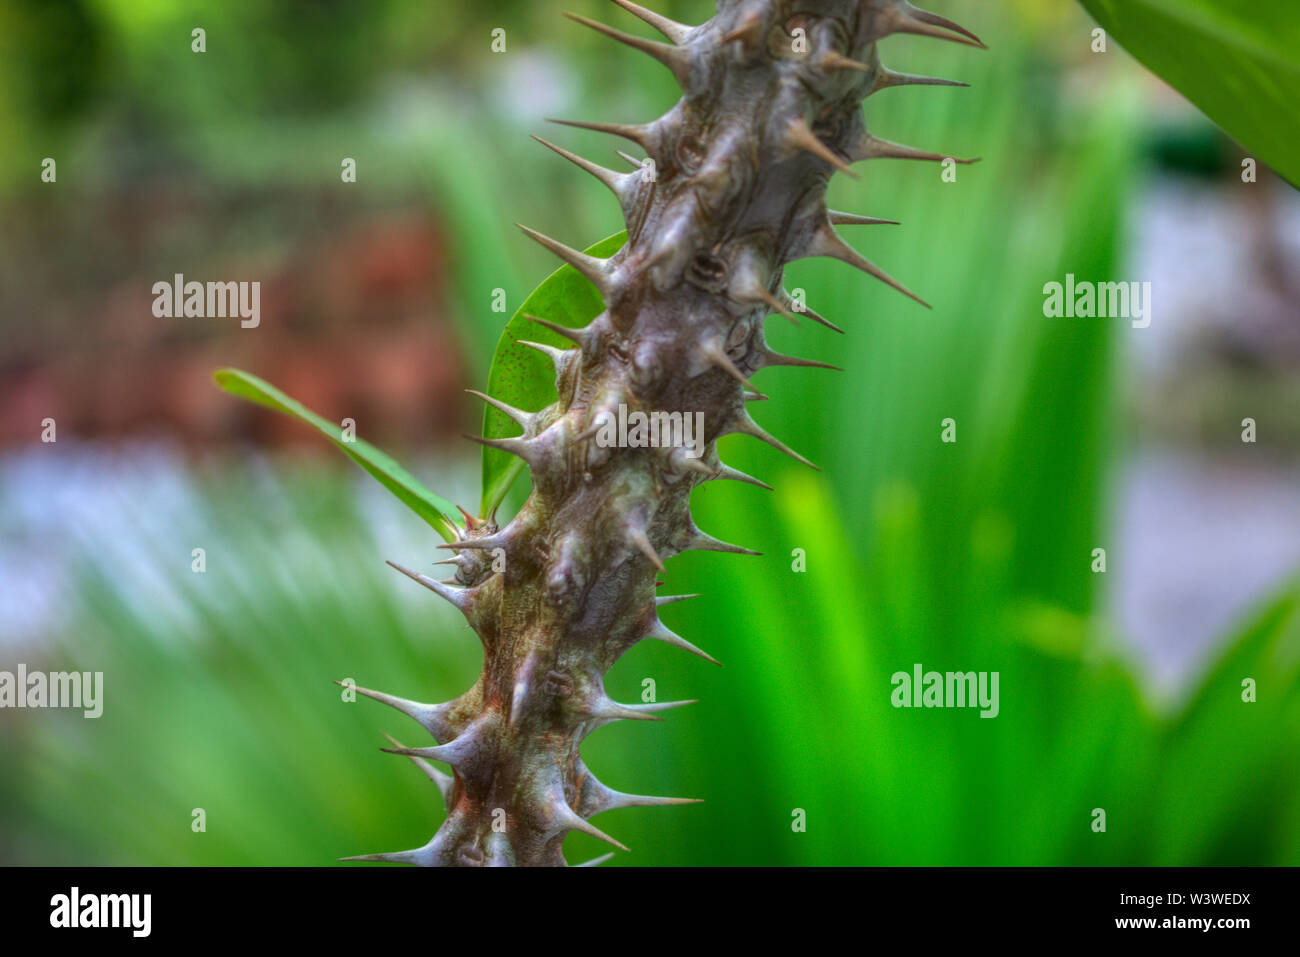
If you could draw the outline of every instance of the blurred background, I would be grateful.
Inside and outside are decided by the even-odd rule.
[[[824,468],[807,474],[758,442],[724,438],[723,457],[778,489],[713,483],[694,492],[700,526],[766,556],[688,555],[671,562],[665,591],[704,595],[665,611],[666,623],[723,661],[721,670],[666,646],[636,647],[610,672],[610,691],[632,701],[652,677],[660,700],[700,698],[661,724],[602,729],[583,746],[588,765],[619,790],[704,797],[701,806],[612,812],[598,823],[633,848],[613,864],[1300,864],[1300,196],[1265,168],[1244,185],[1239,147],[1117,47],[1093,54],[1088,16],[1068,2],[931,3],[982,36],[991,52],[899,35],[881,44],[891,68],[965,80],[972,89],[904,87],[867,101],[872,132],[925,148],[985,158],[944,184],[936,166],[882,161],[832,185],[834,207],[904,222],[850,233],[853,245],[935,305],[931,313],[838,263],[799,262],[786,281],[849,334],[769,321],[774,347],[846,367],[762,372],[760,422]],[[218,391],[213,369],[243,367],[395,455],[436,492],[473,509],[478,499],[478,451],[458,435],[479,427],[482,408],[461,389],[482,386],[505,319],[557,264],[511,226],[518,220],[580,248],[623,228],[607,192],[527,138],[535,132],[612,167],[623,142],[543,123],[543,116],[638,122],[662,114],[678,96],[667,70],[560,17],[567,8],[646,36],[651,31],[611,4],[449,0],[5,0],[0,5],[0,597],[0,669],[103,671],[105,713],[0,710],[0,862],[11,864],[326,864],[342,855],[421,846],[442,819],[437,793],[409,762],[379,753],[383,731],[422,745],[421,729],[374,702],[343,703],[334,678],[429,702],[460,694],[478,674],[480,647],[456,612],[382,564],[419,566],[440,556],[430,529],[306,427]],[[928,669],[999,671],[1001,714],[891,708],[889,675],[919,662]],[[154,318],[152,284],[180,272],[190,279],[260,280],[262,323]],[[1043,285],[1066,277],[1151,282],[1153,322],[1044,318]],[[706,0],[655,0],[655,8],[693,24],[712,14]],[[601,853],[601,844],[574,834],[565,849],[573,862]],[[41,182],[41,158],[57,159],[57,182]],[[342,158],[356,159],[357,182],[340,181]],[[941,420],[952,417],[958,442],[940,443]],[[1258,701],[1242,703],[1242,679],[1257,681]],[[206,53],[191,52],[193,28],[206,30]]]

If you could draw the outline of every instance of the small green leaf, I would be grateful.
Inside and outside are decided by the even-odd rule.
[[[343,441],[342,427],[323,418],[260,378],[236,369],[220,369],[212,376],[219,387],[234,395],[294,417],[312,426],[331,440],[346,454],[450,542],[454,537],[456,506],[426,489],[422,483],[386,454],[363,440]]]
[[[1293,0],[1080,0],[1096,21],[1138,60],[1186,96],[1237,141],[1293,184],[1300,184],[1300,23]]]
[[[571,348],[572,343],[526,318],[532,315],[569,327],[585,326],[604,309],[601,296],[593,284],[571,266],[564,265],[545,280],[530,294],[506,325],[495,349],[489,375],[488,394],[516,408],[531,412],[540,410],[557,399],[553,366],[547,358],[536,351],[518,343],[520,339]],[[504,498],[523,468],[523,462],[508,453],[484,446],[482,459],[482,516],[490,515]],[[489,406],[485,409],[483,435],[491,439],[520,434],[518,426],[498,410]],[[620,232],[597,243],[585,251],[589,255],[607,259],[618,251],[626,241],[626,232]]]

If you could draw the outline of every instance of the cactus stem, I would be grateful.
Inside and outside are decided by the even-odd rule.
[[[785,265],[809,257],[835,258],[923,302],[844,242],[836,227],[898,223],[827,209],[828,179],[861,159],[947,159],[869,134],[860,101],[888,86],[965,84],[889,71],[881,63],[877,41],[894,33],[913,33],[982,47],[974,33],[901,0],[720,0],[714,18],[695,28],[676,23],[629,0],[614,1],[668,38],[650,41],[572,13],[569,19],[654,57],[671,69],[685,91],[676,104],[648,125],[552,121],[629,140],[654,163],[619,150],[634,171],[616,173],[536,136],[538,142],[597,178],[617,197],[627,229],[627,243],[608,259],[597,258],[526,227],[520,229],[595,285],[605,310],[582,329],[529,315],[530,320],[574,344],[569,349],[515,338],[552,360],[557,399],[532,413],[482,392],[467,390],[522,428],[522,435],[465,437],[519,457],[530,469],[533,491],[505,527],[465,511],[446,549],[456,574],[445,582],[390,564],[459,608],[484,645],[483,667],[475,684],[454,701],[429,706],[357,688],[419,722],[435,739],[430,747],[407,747],[392,737],[384,751],[410,758],[438,787],[449,810],[434,839],[423,847],[350,860],[446,866],[563,865],[564,837],[576,829],[627,850],[588,819],[613,808],[694,803],[693,799],[626,794],[602,785],[582,763],[581,743],[598,728],[615,721],[652,721],[689,701],[624,705],[608,697],[604,677],[617,660],[644,639],[666,642],[716,664],[717,660],[664,625],[659,609],[694,595],[657,595],[669,560],[690,549],[759,555],[701,532],[690,515],[691,493],[703,482],[727,479],[771,487],[721,462],[716,445],[721,435],[749,434],[814,470],[814,464],[757,425],[746,404],[766,399],[749,377],[770,366],[838,367],[773,351],[764,335],[766,319],[777,313],[797,324],[802,315],[842,335],[844,330],[794,300],[782,284]],[[592,441],[623,408],[683,425],[700,422],[699,440]],[[806,28],[807,51],[789,45],[798,28]],[[455,776],[430,764],[448,762]]]

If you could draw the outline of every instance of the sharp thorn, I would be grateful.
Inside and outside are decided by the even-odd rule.
[[[825,71],[847,69],[865,73],[872,73],[872,66],[858,61],[834,51],[828,51],[819,59],[819,66]]]
[[[417,865],[421,863],[420,849],[407,851],[360,855],[338,858],[342,862],[371,862],[394,863]]]
[[[411,755],[407,755],[414,764],[435,784],[443,798],[447,809],[450,810],[452,803],[452,791],[454,784],[454,778],[444,773],[422,758]],[[392,736],[383,731],[385,738],[397,748],[405,749],[404,745]]]
[[[608,274],[606,262],[578,251],[521,224],[515,223],[523,232],[580,272],[604,294],[608,289]]]
[[[560,816],[566,830],[577,830],[603,841],[625,852],[630,852],[628,848],[620,842],[583,818],[566,805]]]
[[[449,549],[462,550],[491,550],[497,548],[504,548],[507,540],[499,534],[491,536],[454,543],[440,544],[434,547]]]
[[[950,20],[933,13],[917,8],[905,0],[898,0],[892,9],[891,24],[893,28],[892,32],[901,32],[947,40],[984,49],[988,48],[976,35]]]
[[[719,471],[716,477],[720,479],[726,479],[739,481],[757,486],[769,491],[773,491],[772,486],[743,472],[729,466],[721,462]]]
[[[685,546],[684,550],[692,550],[709,551],[756,556],[762,556],[760,552],[720,540],[699,530],[695,529]]]
[[[786,140],[791,147],[810,153],[854,179],[860,179],[859,175],[837,154],[817,137],[805,120],[796,116],[787,129]]]
[[[576,121],[556,118],[547,118],[547,121],[567,126],[615,135],[635,142],[650,153],[648,131],[646,127],[625,124]]]
[[[698,699],[684,699],[675,701],[663,702],[657,702],[626,706],[638,711],[645,713],[654,713],[671,710],[692,705],[698,703]]]
[[[756,284],[752,290],[762,302],[768,306],[770,310],[781,315],[797,326],[799,325],[796,312],[791,311],[791,304],[784,302],[765,287]]]
[[[620,150],[616,150],[616,153],[622,158],[638,169],[643,169],[645,165],[644,160],[639,159],[624,151]]]
[[[882,66],[878,69],[877,78],[870,95],[885,89],[896,86],[918,85],[935,86],[969,87],[968,83],[940,78],[892,71]]]
[[[628,0],[612,0],[618,5],[647,23],[676,44],[683,44],[690,35],[692,28],[688,25],[677,22]]]
[[[565,149],[534,134],[532,138],[597,178],[605,185],[621,200],[624,194],[623,183],[627,174],[622,174],[601,166]]]
[[[833,210],[828,210],[829,218],[832,226],[847,225],[901,225],[901,222],[865,216]]]
[[[600,22],[565,10],[563,15],[571,20],[596,31],[608,37],[647,54],[668,68],[683,86],[690,82],[691,62],[688,53],[677,46],[647,39],[623,32]]]
[[[414,748],[399,746],[391,748],[379,748],[381,752],[426,760],[434,760],[454,766],[462,762],[466,756],[466,749],[459,738],[451,741],[446,744]]]
[[[961,165],[968,165],[979,162],[979,158],[959,158],[936,152],[923,150],[873,136],[865,133],[854,146],[851,155],[854,161],[884,158],[940,162],[950,159]]]
[[[760,353],[764,366],[779,366],[821,368],[836,371],[844,371],[842,367],[822,362],[784,354],[765,349]]]
[[[628,534],[628,540],[661,572],[665,571],[664,563],[653,547],[644,531],[640,529],[631,529]]]
[[[741,417],[735,431],[758,439],[766,443],[803,464],[817,471],[821,471],[817,466],[763,429],[750,417],[746,414]]]
[[[613,792],[611,796],[611,807],[606,810],[635,807],[650,807],[679,806],[700,803],[704,803],[702,799],[683,798],[628,794],[621,792]]]
[[[705,476],[706,480],[718,477],[718,472],[712,468],[702,459],[698,457],[692,457],[684,454],[684,448],[673,449],[669,457],[671,464],[677,468],[692,471]]]
[[[456,507],[464,519],[467,527],[465,528],[475,530],[481,527],[485,524],[484,520],[474,516],[461,506],[457,505]],[[474,390],[465,390],[471,392]]]
[[[690,642],[668,629],[657,617],[651,628],[644,637],[658,640],[682,649],[698,656],[716,665],[721,666],[720,662]]]
[[[530,314],[523,314],[525,318],[571,341],[580,346],[584,345],[586,341],[585,329],[568,327]]]
[[[531,445],[532,440],[518,437],[488,438],[467,433],[462,433],[462,437],[470,441],[490,447],[516,456],[530,464],[535,457]],[[474,541],[465,540],[459,542],[437,547],[484,547],[479,539]]]
[[[871,275],[913,299],[927,308],[932,308],[924,300],[862,256],[840,238],[833,228],[828,227],[818,232],[808,252],[809,255],[835,258]]]
[[[528,340],[518,339],[514,340],[519,344],[537,351],[550,358],[558,370],[561,363],[569,350],[564,350],[545,344],[535,342]]]
[[[504,402],[479,391],[471,389],[465,389],[464,391],[481,399],[500,411],[522,427],[526,429],[532,420],[532,414],[523,411],[510,406]],[[481,525],[483,520],[476,520]]]
[[[425,575],[416,572],[388,560],[389,565],[413,580],[434,592],[458,608],[464,613],[468,614],[472,605],[472,596],[469,589],[450,587]],[[447,547],[465,547],[463,543],[444,546]]]
[[[806,316],[814,321],[839,334],[845,334],[845,330],[813,310],[805,307],[797,313]]]
[[[702,351],[707,360],[714,366],[725,371],[738,381],[741,385],[748,389],[754,390],[754,386],[744,375],[726,354],[724,350],[718,343],[711,341],[702,345]]]
[[[672,604],[702,596],[698,593],[677,595],[665,596],[656,596],[655,601],[656,607],[661,607],[665,605]]]
[[[591,717],[605,722],[621,720],[663,721],[647,709],[640,709],[635,706],[625,705],[605,697],[600,700],[587,711]]]
[[[362,695],[392,708],[412,719],[434,735],[437,726],[441,721],[441,716],[444,710],[444,706],[416,702],[354,684],[350,686],[341,681],[335,680],[335,684],[345,688],[349,687]]]

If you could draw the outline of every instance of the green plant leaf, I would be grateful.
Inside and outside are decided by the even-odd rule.
[[[488,394],[518,409],[536,412],[555,400],[554,370],[549,360],[535,350],[519,344],[520,339],[567,347],[573,344],[525,317],[532,315],[569,327],[580,327],[594,319],[604,309],[602,298],[594,285],[571,266],[564,265],[545,280],[529,295],[508,322],[497,344],[489,373]],[[482,514],[488,516],[498,507],[524,466],[519,458],[484,445],[482,459]],[[483,435],[491,439],[519,434],[518,426],[497,409],[488,406],[484,413]],[[607,259],[618,251],[626,241],[626,232],[619,232],[584,250],[587,254]]]
[[[1300,23],[1292,0],[1093,0],[1079,0],[1097,22],[1143,64],[1181,92],[1242,145],[1295,185],[1300,183]]]
[[[216,384],[229,393],[294,417],[312,426],[336,444],[340,449],[436,530],[445,540],[451,541],[455,536],[456,521],[451,517],[457,512],[454,505],[430,491],[417,479],[385,453],[360,439],[344,443],[341,427],[323,418],[260,378],[236,369],[216,370],[213,377]]]

